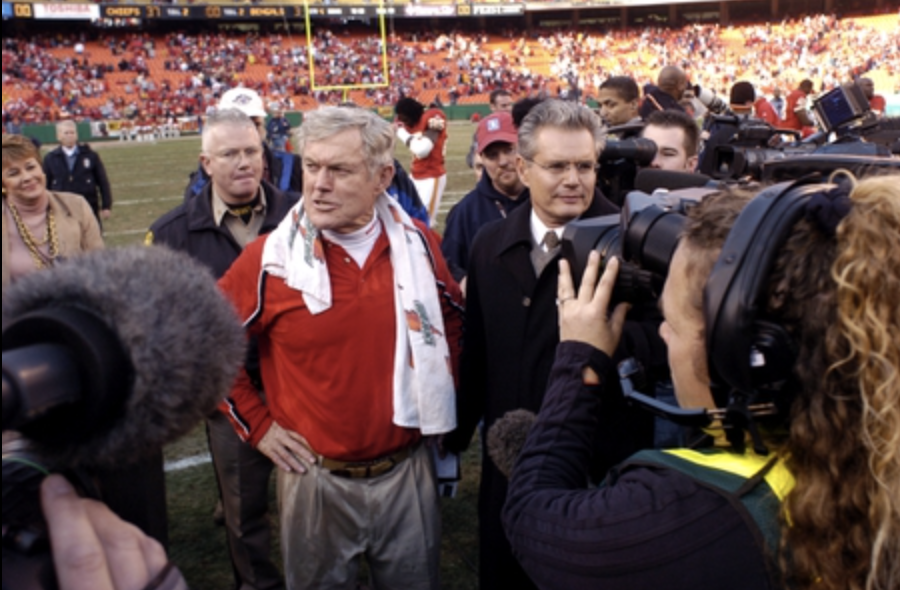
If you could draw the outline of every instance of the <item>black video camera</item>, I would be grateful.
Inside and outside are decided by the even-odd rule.
[[[660,296],[671,258],[680,238],[686,212],[704,196],[716,189],[699,188],[668,193],[664,192],[651,195],[639,192],[629,192],[620,214],[575,221],[567,225],[562,238],[562,255],[569,261],[576,284],[580,283],[590,252],[596,249],[600,254],[603,267],[612,256],[620,257],[620,265],[610,304],[611,307],[620,302],[643,303],[656,301]]]
[[[815,173],[826,175],[842,167],[860,177],[874,168],[900,169],[900,160],[894,156],[900,153],[900,119],[878,119],[871,111],[861,89],[855,84],[848,84],[834,89],[814,100],[813,109],[824,131],[801,141],[798,131],[775,128],[759,119],[731,114],[710,116],[703,127],[707,138],[700,160],[699,172],[718,180],[727,181],[751,179],[768,183],[791,180]],[[793,138],[789,141],[783,141],[788,136]]]
[[[643,129],[643,124],[635,126],[627,125],[609,128],[609,134],[616,134],[621,133],[620,137],[628,137],[623,139],[608,141],[598,158],[599,168],[597,183],[601,190],[608,199],[620,207],[624,203],[625,196],[635,188],[635,179],[639,169],[650,165],[656,156],[657,148],[656,144],[651,140],[635,136]]]

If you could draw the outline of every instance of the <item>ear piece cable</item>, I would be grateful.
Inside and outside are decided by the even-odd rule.
[[[748,404],[748,396],[735,390],[731,391],[728,397],[729,403],[727,408],[713,408],[686,409],[663,402],[636,390],[633,381],[640,378],[641,372],[640,364],[632,357],[619,363],[618,369],[623,395],[630,404],[635,404],[656,415],[680,425],[698,428],[704,428],[718,422],[724,430],[728,441],[740,453],[745,449],[745,432],[749,432],[755,453],[766,456],[769,451],[762,438],[755,418],[778,415],[777,407],[771,402]]]

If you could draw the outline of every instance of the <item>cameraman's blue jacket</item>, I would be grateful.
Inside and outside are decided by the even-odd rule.
[[[460,282],[467,274],[470,248],[478,231],[488,222],[505,218],[507,214],[530,198],[528,188],[515,200],[497,191],[488,175],[484,173],[476,187],[454,206],[448,214],[444,230],[441,249],[444,256],[455,279]]]

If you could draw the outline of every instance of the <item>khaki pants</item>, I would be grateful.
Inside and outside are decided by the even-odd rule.
[[[352,589],[356,587],[360,556],[365,555],[376,590],[439,590],[440,510],[430,450],[421,444],[412,455],[389,472],[371,479],[349,479],[331,475],[328,471],[314,465],[303,475],[278,470],[278,496],[280,511],[282,545],[286,583],[289,590]]]

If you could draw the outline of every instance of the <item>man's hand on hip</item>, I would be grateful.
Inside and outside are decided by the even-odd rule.
[[[287,472],[307,473],[307,465],[316,464],[316,459],[311,451],[305,438],[299,434],[281,427],[277,422],[273,422],[269,429],[257,445],[257,449],[271,459],[278,467]]]

